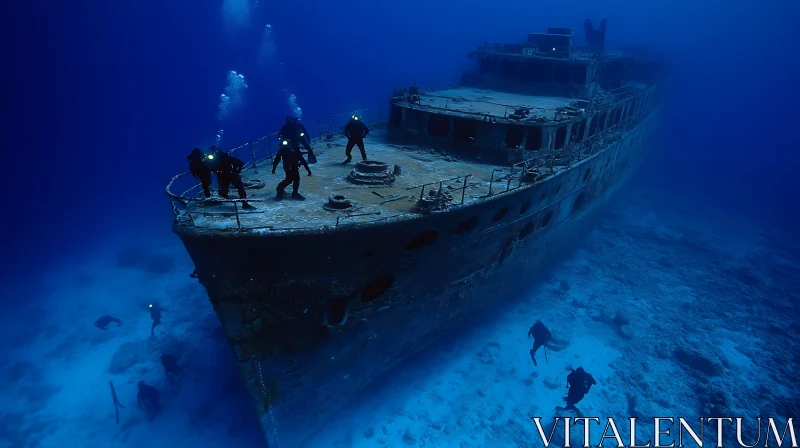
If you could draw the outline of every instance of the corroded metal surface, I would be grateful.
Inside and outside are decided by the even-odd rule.
[[[595,154],[537,183],[472,202],[454,210],[364,228],[353,225],[325,233],[291,233],[271,238],[253,231],[223,238],[206,232],[178,232],[197,267],[197,271],[224,326],[260,415],[267,436],[280,434],[280,446],[301,446],[306,437],[335,414],[374,378],[434,340],[436,336],[496,300],[494,291],[545,266],[584,225],[584,217],[602,205],[634,168],[641,154],[645,125],[641,125]]]
[[[420,92],[420,101],[413,103],[424,109],[429,108],[445,110],[452,114],[489,115],[496,117],[505,117],[514,113],[516,108],[531,108],[533,114],[552,121],[559,109],[566,107],[578,107],[579,103],[575,99],[547,96],[542,96],[519,94],[465,87],[458,87],[448,89],[426,92]]]
[[[343,164],[346,139],[339,135],[324,147],[315,150],[319,163],[311,165],[313,176],[301,175],[300,192],[306,197],[305,201],[284,200],[275,202],[275,186],[284,178],[280,167],[273,176],[268,169],[244,171],[243,178],[246,182],[261,181],[268,186],[259,190],[248,190],[248,200],[258,208],[253,211],[238,211],[241,227],[269,229],[315,228],[335,227],[337,215],[322,207],[332,195],[342,195],[360,204],[363,217],[351,217],[348,222],[369,221],[378,218],[391,218],[410,213],[414,205],[416,191],[406,190],[410,187],[443,179],[469,175],[475,176],[477,180],[467,185],[465,201],[469,203],[480,199],[482,195],[488,193],[488,179],[483,180],[487,168],[486,164],[464,160],[416,147],[387,143],[384,138],[385,129],[376,128],[365,141],[369,158],[386,163],[389,167],[400,166],[403,174],[394,177],[395,181],[386,185],[357,185],[347,179],[355,164]],[[197,227],[220,229],[237,228],[233,205],[229,203],[207,204],[200,202],[192,202],[188,206]],[[459,191],[463,184],[453,181],[447,183],[446,188]],[[402,200],[383,202],[386,198],[402,196]],[[496,164],[497,169],[505,168]]]
[[[343,164],[346,140],[335,132],[336,125],[313,143],[319,163],[312,165],[313,176],[302,176],[300,191],[307,199],[274,201],[274,186],[283,178],[266,167],[272,154],[267,137],[234,149],[251,151],[252,159],[243,175],[254,211],[243,211],[235,200],[205,202],[194,186],[181,195],[173,190],[174,177],[167,188],[175,215],[174,229],[189,253],[233,349],[271,447],[301,447],[314,432],[336,415],[374,380],[445,333],[513,294],[524,282],[518,281],[541,272],[585,231],[594,216],[636,168],[644,154],[659,85],[632,81],[601,88],[598,68],[610,60],[596,55],[584,60],[578,50],[569,59],[587,69],[583,86],[556,81],[555,72],[543,71],[550,79],[529,90],[513,88],[489,70],[472,81],[498,81],[505,92],[464,87],[422,92],[418,87],[397,90],[391,100],[388,124],[373,127],[365,142],[369,163]],[[492,46],[480,50],[484,55],[500,51]],[[521,53],[509,58],[541,58]],[[557,98],[562,86],[568,94]]]

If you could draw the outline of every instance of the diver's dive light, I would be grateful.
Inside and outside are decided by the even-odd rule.
[[[288,141],[286,140],[285,140],[281,143],[284,145],[288,145]]]
[[[302,137],[305,135],[302,131],[300,134],[301,138]]]
[[[210,154],[206,156],[209,160],[213,160],[214,159],[214,155],[212,154]]]

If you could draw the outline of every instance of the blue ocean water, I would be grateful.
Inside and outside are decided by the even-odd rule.
[[[77,1],[4,3],[4,127],[5,145],[2,294],[0,447],[103,446],[266,446],[223,333],[203,289],[188,275],[194,267],[170,227],[172,215],[163,189],[171,176],[184,170],[188,150],[220,141],[229,146],[275,131],[290,112],[310,119],[350,110],[385,106],[393,85],[444,86],[457,81],[469,51],[484,40],[515,41],[549,26],[581,27],[583,19],[609,17],[608,46],[643,45],[663,53],[672,71],[662,124],[646,164],[594,230],[523,297],[497,297],[510,304],[497,317],[425,352],[321,435],[315,446],[526,446],[534,432],[527,417],[561,404],[564,364],[585,366],[599,382],[582,404],[588,413],[662,415],[798,416],[797,356],[800,241],[797,230],[798,157],[794,110],[800,98],[796,84],[800,38],[797,2],[585,2],[366,2],[227,0],[197,3],[155,2],[118,3]],[[557,361],[531,369],[525,332],[535,318],[545,320],[558,336]],[[136,406],[136,382],[143,379],[161,389],[166,412],[147,423]],[[178,351],[188,380],[173,388],[153,354],[166,350]],[[149,339],[151,302],[166,308],[158,340]],[[91,325],[104,312],[122,319],[123,326],[102,332]],[[113,381],[123,409],[116,425],[108,382]],[[677,354],[699,349],[705,358],[698,365]]]

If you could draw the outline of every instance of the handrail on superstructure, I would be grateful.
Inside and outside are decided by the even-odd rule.
[[[580,162],[596,154],[606,146],[602,141],[611,139],[632,128],[651,112],[650,108],[641,106],[625,118],[620,118],[614,125],[606,127],[577,142],[566,142],[563,148],[542,150],[534,157],[511,164],[506,189],[498,193],[493,192],[494,174],[504,169],[495,169],[491,172],[487,197],[504,194],[522,187],[522,180],[529,167],[533,167],[537,172],[542,166],[551,168],[548,176],[536,179],[534,183],[542,182],[557,174],[554,168],[557,160],[566,159],[566,165],[559,163],[559,166],[571,167],[574,161]],[[176,220],[188,220],[193,227],[198,227],[187,204],[194,202],[203,202],[208,199],[188,196],[192,191],[201,185],[196,184],[179,195],[172,192],[173,186],[177,180],[191,173],[185,172],[171,178],[166,188]],[[273,137],[278,137],[276,132],[227,150],[227,154],[236,154],[244,148],[250,149],[251,160],[243,168],[256,170],[258,164],[268,159],[272,161],[273,155],[271,142]],[[372,109],[362,109],[348,113],[332,115],[330,122],[323,124],[321,120],[311,120],[318,123],[317,129],[318,135],[311,141],[317,141],[331,135],[336,128],[336,118],[347,115],[367,113],[367,124],[372,125],[384,122],[380,108],[377,114],[379,121],[372,122],[373,115]],[[444,183],[463,179],[461,202],[457,206],[464,206],[465,192],[471,174],[447,179],[435,181],[406,188],[406,190],[421,188],[420,197],[424,196],[425,187],[439,183],[440,194]],[[238,206],[244,199],[215,199],[215,203],[227,203],[233,205],[238,229],[242,229],[240,214],[264,213],[262,211],[250,212],[240,212]],[[349,214],[337,217],[335,225],[338,227],[342,220],[358,216],[381,215],[380,211],[360,214]],[[519,176],[520,181],[514,189],[510,187],[517,166],[523,167]],[[643,99],[656,88],[651,86],[637,95]],[[248,198],[247,202],[265,202],[265,199]],[[182,214],[175,203],[182,205],[187,213]],[[258,150],[268,153],[259,159]],[[278,230],[293,230],[302,228],[282,228]],[[255,228],[275,228],[272,226],[263,226]],[[389,219],[385,217],[368,222]],[[407,215],[410,211],[393,217]],[[322,129],[328,129],[328,134],[323,133]],[[204,213],[209,216],[216,213]],[[584,132],[588,133],[588,126]]]
[[[483,103],[503,107],[505,107],[504,118],[508,116],[508,109],[510,108],[519,109],[517,108],[538,109],[547,109],[549,108],[534,106],[525,106],[506,104],[483,100],[479,100],[463,99],[464,102],[469,103]],[[428,97],[432,97],[437,98],[446,99],[447,101],[444,108],[432,106],[423,106],[439,109],[450,110],[452,109],[448,109],[449,101],[455,99],[451,97],[431,94],[427,94]],[[466,113],[482,115],[487,115],[484,113],[478,113],[463,111],[463,113]],[[461,110],[456,112],[462,112]]]

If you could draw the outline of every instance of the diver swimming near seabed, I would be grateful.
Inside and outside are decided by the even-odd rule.
[[[183,374],[183,371],[177,363],[177,358],[171,355],[166,354],[162,354],[160,358],[165,374],[172,384],[175,384],[177,379]]]
[[[157,326],[161,324],[161,312],[167,311],[156,304],[150,304],[149,307],[151,318],[153,321],[151,328],[151,336],[154,336],[154,331]]]
[[[568,406],[564,407],[557,406],[555,410],[564,411],[574,411],[578,416],[582,415],[580,411],[575,405],[583,399],[586,393],[588,393],[592,385],[596,385],[597,384],[593,376],[585,371],[581,366],[573,370],[567,377],[567,387],[569,388],[567,397],[564,398]]]
[[[96,320],[93,325],[100,329],[105,330],[110,323],[116,323],[118,328],[122,325],[122,321],[119,319],[106,314]]]
[[[138,405],[140,408],[144,407],[147,415],[149,413],[148,421],[152,421],[160,409],[159,396],[158,390],[153,387],[148,385],[143,381],[138,381],[138,391],[137,395]]]
[[[550,341],[551,337],[551,333],[541,321],[536,320],[533,326],[529,328],[528,336],[534,338],[533,346],[529,353],[535,366],[538,366],[535,356],[536,351],[541,347],[544,347],[546,363],[547,361],[546,343]]]

